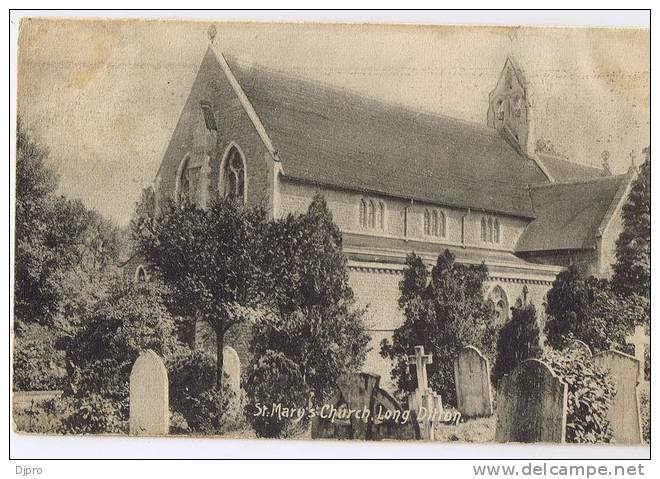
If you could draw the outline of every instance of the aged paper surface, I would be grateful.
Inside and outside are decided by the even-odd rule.
[[[20,433],[211,436],[215,437],[486,442],[641,444],[649,442],[650,204],[650,34],[644,29],[245,23],[43,19],[22,20],[18,47],[13,428]]]

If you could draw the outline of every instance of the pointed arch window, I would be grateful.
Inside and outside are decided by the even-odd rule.
[[[499,120],[504,120],[505,114],[505,104],[504,100],[501,98],[496,101],[495,107],[496,117]]]
[[[371,229],[384,230],[385,226],[385,206],[384,202],[378,200],[361,198],[359,205],[359,223],[361,228],[366,229]]]
[[[501,237],[501,229],[499,219],[494,217],[488,217],[484,216],[481,220],[481,238],[482,242],[499,244]]]
[[[149,277],[146,268],[141,264],[137,266],[137,267],[134,274],[134,282],[138,283],[141,282],[148,282]]]
[[[186,155],[180,164],[178,169],[175,187],[175,202],[181,206],[193,203],[195,203],[196,197],[195,191],[197,179],[197,175],[199,168],[192,168],[191,165],[190,156]]]
[[[512,111],[514,116],[519,118],[522,116],[523,106],[523,100],[521,96],[517,95],[512,98]]]
[[[431,233],[431,215],[429,210],[425,208],[424,215],[424,234],[426,235],[430,235]]]
[[[443,211],[428,208],[424,210],[424,233],[426,236],[445,237],[446,231],[446,218]]]
[[[496,319],[500,325],[504,323],[509,320],[509,302],[506,293],[502,287],[497,285],[489,292],[488,298],[492,303],[494,307],[496,315]]]
[[[443,239],[446,235],[446,217],[444,213],[445,212],[439,211],[438,214],[438,232],[437,236],[443,237]]]
[[[360,201],[359,219],[360,225],[361,227],[366,228],[368,224],[368,209],[366,200],[362,198]]]
[[[240,203],[245,203],[246,197],[246,172],[245,159],[243,155],[237,147],[233,144],[229,149],[225,156],[223,163],[221,179],[221,192],[225,198]]]
[[[379,229],[383,230],[384,229],[385,221],[385,207],[383,202],[379,200],[378,205],[378,225]]]
[[[375,202],[372,200],[369,201],[368,210],[368,224],[369,228],[375,228],[376,222],[376,210],[375,212],[376,207]]]

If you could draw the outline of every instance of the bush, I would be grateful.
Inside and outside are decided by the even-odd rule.
[[[170,407],[173,412],[182,416],[187,424],[187,432],[207,434],[220,434],[227,422],[228,417],[225,413],[230,407],[231,403],[236,400],[232,391],[227,388],[220,391],[216,388],[215,371],[215,357],[203,351],[184,351],[168,359],[167,366],[170,379]]]
[[[650,405],[650,390],[646,388],[640,392],[640,412],[642,424],[642,436],[645,444],[650,444],[651,434],[651,428]]]
[[[248,400],[245,409],[245,416],[254,429],[258,436],[273,438],[290,436],[295,429],[297,422],[279,416],[273,408],[279,404],[283,408],[298,408],[307,406],[310,392],[303,379],[299,367],[282,353],[269,350],[248,368],[245,386]],[[300,423],[306,424],[306,416]]]
[[[297,365],[305,383],[320,402],[331,391],[340,376],[358,370],[364,361],[369,340],[364,319],[365,310],[356,306],[354,295],[350,285],[346,257],[343,253],[341,234],[323,197],[316,195],[305,214],[291,215],[269,223],[265,233],[264,268],[267,272],[263,279],[269,312],[253,322],[250,349],[256,359],[261,358],[267,351],[280,352]]]
[[[56,350],[53,339],[54,334],[48,327],[37,324],[24,323],[17,320],[15,330],[13,356],[13,386],[15,390],[29,391],[34,390],[53,390],[62,389],[65,383],[64,356],[61,352]]]
[[[133,364],[142,351],[150,349],[165,358],[181,349],[181,345],[177,338],[174,320],[167,312],[163,298],[164,292],[157,283],[134,283],[126,281],[118,281],[113,287],[108,298],[100,302],[93,308],[82,316],[80,327],[76,328],[69,337],[63,340],[70,371],[69,379],[73,396],[82,397],[97,394],[118,403],[126,403],[128,396],[128,382]],[[122,406],[122,414],[128,414],[127,407]]]
[[[606,350],[612,347],[619,347],[625,344],[625,337],[630,331],[635,323],[643,324],[645,315],[645,307],[643,298],[625,298],[611,291],[608,280],[592,277],[584,278],[574,265],[567,270],[561,272],[554,281],[551,290],[547,293],[546,308],[547,317],[546,324],[546,333],[548,344],[557,349],[563,349],[567,344],[567,338],[571,337],[583,341],[595,352]]]
[[[612,281],[614,289],[626,296],[636,294],[650,299],[651,289],[651,163],[650,146],[643,149],[645,160],[640,169],[639,174],[633,183],[628,195],[627,200],[622,209],[622,215],[623,225],[621,233],[616,243],[616,261],[613,265],[613,273]]]
[[[60,432],[64,434],[87,434],[110,433],[124,433],[128,432],[128,424],[127,418],[122,415],[120,411],[122,408],[119,404],[98,394],[93,394],[77,398],[65,398],[65,417],[63,418]]]
[[[400,284],[401,295],[398,302],[405,316],[404,324],[394,331],[392,342],[383,339],[381,346],[381,355],[395,362],[391,376],[401,393],[411,392],[417,388],[417,381],[408,364],[408,356],[413,354],[415,346],[422,345],[426,352],[433,354],[433,363],[427,367],[429,386],[442,394],[443,402],[454,405],[456,400],[453,361],[462,347],[469,345],[477,347],[493,364],[497,334],[494,304],[484,299],[484,286],[489,274],[486,265],[468,265],[457,263],[453,254],[447,250],[439,256],[430,274],[421,258],[413,253],[407,257],[403,278]]]
[[[121,412],[123,406],[98,394],[93,394],[88,396],[78,397],[67,397],[63,396],[45,401],[34,403],[28,408],[21,410],[14,409],[13,418],[16,424],[16,429],[21,432],[44,434],[89,434],[112,433],[128,433],[128,419]]]
[[[62,418],[64,401],[60,398],[40,402],[33,402],[28,408],[19,408],[14,403],[12,418],[15,424],[15,428],[17,432],[31,433],[36,434],[53,434],[62,431]]]
[[[563,351],[547,350],[541,359],[546,362],[568,387],[567,406],[568,404],[566,441],[573,443],[597,443],[610,442],[612,435],[611,427],[607,418],[608,410],[615,394],[615,388],[608,371],[593,364],[590,357],[579,349],[565,350]]]
[[[511,308],[512,315],[510,320],[503,326],[499,332],[495,367],[493,372],[495,379],[499,379],[512,370],[525,359],[541,357],[543,351],[541,347],[540,330],[535,307],[532,303]]]

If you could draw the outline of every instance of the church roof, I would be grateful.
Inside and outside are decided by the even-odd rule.
[[[594,247],[596,239],[601,233],[600,228],[608,222],[614,208],[621,200],[631,178],[628,174],[588,180],[563,183],[552,183],[531,188],[530,193],[536,217],[527,227],[519,239],[516,248],[517,252],[526,252],[574,249],[589,249]]]
[[[503,213],[530,218],[535,217],[527,186],[548,181],[536,163],[523,155],[495,130],[486,126],[417,111],[271,70],[258,66],[246,66],[228,58],[229,66],[261,120],[281,159],[285,176],[314,183],[442,204]]]
[[[572,162],[566,159],[559,158],[555,156],[542,156],[541,161],[556,182],[564,182],[589,179],[600,178],[608,175],[603,169]]]

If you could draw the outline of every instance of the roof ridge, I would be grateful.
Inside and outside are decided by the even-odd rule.
[[[365,93],[338,85],[303,76],[298,73],[279,69],[258,63],[249,63],[239,60],[236,56],[226,55],[226,60],[241,68],[260,71],[266,73],[277,75],[286,79],[293,79],[300,82],[318,86],[331,91],[343,93],[348,96],[353,96],[363,101],[367,101],[387,107],[396,108],[417,115],[421,115],[433,118],[439,118],[452,121],[464,125],[469,126],[482,132],[494,136],[501,136],[494,128],[490,128],[485,124],[470,120],[455,117],[439,112],[426,110],[402,103],[383,99],[371,96],[367,93]]]
[[[562,161],[573,165],[591,169],[597,171],[605,171],[599,167],[573,161],[567,156],[557,156],[541,152],[540,154],[548,157],[554,160]]]
[[[211,43],[208,48],[212,53],[219,64],[231,87],[238,98],[242,107],[252,123],[264,145],[274,160],[280,162],[278,152],[273,143],[257,112],[254,108],[249,98],[244,91],[242,86],[232,71],[223,53]]]

